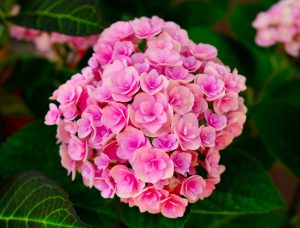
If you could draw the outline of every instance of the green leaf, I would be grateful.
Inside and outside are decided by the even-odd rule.
[[[122,220],[128,227],[133,228],[151,228],[155,227],[166,228],[182,228],[186,222],[188,218],[189,213],[189,209],[185,212],[185,216],[181,218],[174,219],[170,219],[165,217],[160,214],[155,214],[155,215],[147,213],[148,212],[142,213],[140,213],[138,208],[136,207],[129,208],[127,204],[122,203],[118,207],[119,212]]]
[[[112,206],[113,200],[106,200],[102,198],[98,190],[94,189],[90,189],[83,185],[81,178],[78,175],[75,181],[71,181],[71,177],[67,175],[67,171],[61,166],[59,154],[59,149],[56,144],[55,133],[56,135],[55,127],[49,127],[38,121],[20,130],[5,141],[0,147],[0,175],[6,179],[18,172],[29,170],[37,170],[41,171],[59,183],[69,195],[75,207],[81,210],[90,211],[95,213],[105,221],[118,220],[118,218]],[[89,220],[84,222],[89,223]]]
[[[262,103],[254,108],[251,113],[252,117],[257,128],[259,134],[267,148],[295,175],[300,179],[300,157],[298,153],[300,146],[299,134],[300,124],[299,115],[300,117],[300,108],[298,108],[289,104],[285,101],[271,101]]]
[[[73,1],[65,0],[55,0],[57,1],[49,0],[30,0],[22,9],[19,15],[14,17],[10,18],[10,21],[19,25],[26,27],[45,31],[54,32],[78,36],[83,36],[93,34],[98,34],[102,31],[103,27],[103,22],[100,13],[100,9],[97,0],[71,0]]]
[[[25,172],[12,179],[0,192],[0,223],[1,227],[75,227],[87,227],[79,218],[76,214],[68,197],[60,187],[53,181],[38,172]]]
[[[216,189],[210,197],[193,205],[192,208],[192,213],[203,214],[212,214],[235,215],[250,213],[262,213],[277,209],[282,209],[286,207],[272,183],[271,179],[260,163],[245,153],[235,150],[227,150],[222,152],[221,153],[221,164],[225,164],[226,168],[225,172],[221,175],[221,182],[216,187]]]

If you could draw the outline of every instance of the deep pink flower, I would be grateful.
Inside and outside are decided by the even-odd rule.
[[[161,201],[167,197],[169,193],[166,190],[160,189],[159,190],[152,186],[150,187],[144,188],[133,200],[135,205],[139,207],[140,212],[144,212],[147,211],[152,214],[156,214],[160,212],[161,210]]]
[[[79,161],[86,160],[88,156],[89,148],[88,150],[87,142],[80,139],[75,136],[73,136],[70,140],[68,146],[68,154],[71,159],[75,161]]]
[[[162,201],[162,205],[161,212],[165,217],[170,218],[176,218],[181,217],[183,216],[187,205],[188,205],[188,201],[184,198],[182,198],[174,194],[170,194],[166,199]]]
[[[169,135],[166,135],[154,138],[152,143],[154,148],[160,149],[165,151],[168,152],[174,150],[178,147],[178,142],[175,136],[176,135],[171,134],[167,134]]]
[[[200,84],[200,86],[202,93],[206,95],[208,97],[206,99],[209,101],[216,100],[216,99],[221,97],[224,96],[225,92],[225,88],[224,81],[219,77],[215,75],[209,74],[210,75],[204,74],[199,74],[197,77],[196,81],[199,86]]]
[[[183,175],[184,177],[189,172],[191,164],[192,159],[192,155],[190,153],[186,152],[175,151],[170,157],[172,160],[174,164],[174,167],[175,171]]]
[[[145,184],[139,180],[138,180],[133,171],[127,168],[126,166],[122,165],[116,165],[110,170],[110,174],[116,184],[116,194],[120,197],[125,198],[129,198],[139,193],[144,188]]]
[[[150,147],[150,144],[148,140],[144,135],[143,132],[133,127],[129,126],[125,129],[125,130],[117,135],[116,138],[119,146],[116,153],[119,158],[132,161],[134,151],[139,148],[142,147],[147,146],[145,147]]]
[[[140,76],[140,84],[143,91],[149,94],[153,95],[159,92],[165,88],[167,87],[168,82],[166,78],[162,75],[159,75],[156,70],[152,69],[149,73],[142,73]]]
[[[145,93],[140,93],[135,96],[133,103],[130,105],[129,109],[130,119],[134,125],[142,130],[146,136],[157,136],[169,132],[172,115],[172,108],[168,103],[165,96],[162,93],[158,93],[153,96]]]
[[[172,130],[183,150],[189,150],[187,149],[195,150],[199,148],[200,146],[200,129],[198,126],[198,121],[197,117],[193,114],[189,113],[181,117],[180,115],[176,114],[173,119],[172,126]]]
[[[214,147],[215,145],[216,134],[216,130],[213,127],[207,126],[202,125],[200,128],[200,143],[202,147]]]
[[[129,118],[128,114],[128,110],[126,106],[120,103],[113,102],[111,103],[102,109],[102,112],[101,123],[108,128],[114,133],[117,134],[127,125]]]
[[[50,109],[47,113],[45,117],[45,124],[50,125],[58,124],[58,121],[59,123],[61,113],[60,112],[56,105],[51,103],[49,106],[49,110]]]
[[[136,175],[141,181],[151,183],[155,183],[161,180],[169,178],[173,175],[174,169],[174,165],[172,161],[169,157],[163,150],[155,149],[147,147],[143,147],[134,151],[134,155],[131,164],[134,171]]]
[[[201,193],[202,193],[206,186],[206,182],[205,181],[201,176],[197,175],[193,175],[183,180],[182,187],[181,186],[180,194],[186,197],[190,203],[194,203],[198,201],[200,197]]]

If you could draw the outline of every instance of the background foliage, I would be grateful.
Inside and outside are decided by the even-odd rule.
[[[24,221],[49,225],[57,225],[58,220],[66,227],[84,227],[88,225],[96,227],[186,227],[273,227],[300,226],[299,192],[295,194],[295,198],[291,205],[287,205],[282,199],[269,174],[271,169],[279,164],[284,166],[292,176],[300,178],[300,142],[299,138],[300,120],[300,91],[299,60],[288,57],[278,48],[261,49],[254,44],[255,30],[250,26],[257,13],[270,7],[276,0],[252,1],[257,3],[238,4],[234,1],[226,0],[200,0],[196,1],[182,0],[153,0],[149,1],[127,0],[84,0],[69,1],[65,0],[48,0],[20,1],[22,10],[19,16],[11,17],[8,12],[16,0],[0,0],[0,84],[0,111],[1,143],[0,150],[0,182],[2,186],[0,197],[0,226],[24,225]],[[114,200],[103,200],[97,190],[85,188],[78,177],[73,183],[61,166],[55,139],[55,129],[44,125],[42,121],[48,106],[48,98],[56,87],[70,77],[76,70],[67,68],[33,56],[27,51],[22,49],[15,51],[17,43],[9,41],[7,28],[11,22],[25,27],[76,35],[98,34],[109,24],[118,20],[127,20],[144,15],[148,16],[157,15],[167,20],[173,20],[188,30],[190,36],[194,41],[211,43],[218,48],[221,60],[247,77],[248,90],[244,95],[249,110],[244,132],[229,149],[221,152],[222,162],[227,168],[217,189],[211,197],[190,207],[183,218],[171,220],[158,215],[140,214],[137,208],[131,208]],[[51,197],[47,203],[41,203],[40,207],[47,209],[30,220],[32,213],[24,213],[29,206],[24,207],[24,197],[28,197],[31,207]],[[33,122],[7,138],[7,136],[24,122]],[[12,176],[27,170],[37,170],[45,173],[26,172],[15,177],[5,184]],[[57,217],[49,215],[56,209],[66,211]],[[60,202],[54,207],[46,207],[52,200]],[[84,58],[78,68],[87,63]],[[36,188],[40,188],[34,195],[30,195]],[[41,191],[45,187],[51,190]]]

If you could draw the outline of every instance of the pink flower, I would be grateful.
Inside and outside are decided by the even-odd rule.
[[[86,161],[83,162],[82,169],[82,175],[84,184],[90,188],[92,188],[94,185],[95,169],[94,165],[90,162],[86,160]]]
[[[101,123],[108,128],[110,128],[113,133],[117,134],[127,125],[129,118],[128,114],[128,110],[126,106],[120,103],[113,102],[111,103],[102,109],[102,112]]]
[[[208,173],[208,179],[209,177],[214,184],[215,184],[219,183],[220,179],[220,174],[224,172],[225,171],[225,167],[221,165],[219,165],[220,156],[219,152],[212,149],[210,151],[209,149],[207,156],[206,154],[205,162],[204,166]]]
[[[208,108],[208,104],[206,100],[204,99],[203,94],[199,85],[195,84],[190,84],[187,86],[192,93],[194,97],[194,103],[192,109],[192,113],[193,113],[197,116],[201,115],[200,114],[205,112]]]
[[[95,131],[93,131],[90,138],[89,139],[89,145],[94,148],[97,149],[99,149],[106,144],[106,143],[113,135],[110,129],[104,126],[104,125],[100,125],[102,126],[96,127]]]
[[[112,178],[110,177],[95,177],[94,184],[95,188],[101,191],[101,196],[104,198],[114,198],[114,196],[116,192],[116,186]]]
[[[143,91],[149,94],[153,95],[159,92],[163,89],[167,87],[168,80],[167,82],[166,78],[162,75],[159,75],[156,70],[152,69],[149,73],[142,73],[140,76],[140,84]]]
[[[210,74],[209,75],[203,74],[199,74],[197,77],[196,82],[199,86],[200,84],[201,91],[207,96],[206,100],[211,101],[221,97],[225,94],[225,88],[224,81],[220,77]]]
[[[74,180],[76,175],[76,170],[77,168],[76,161],[72,160],[69,155],[68,152],[68,148],[66,144],[61,144],[59,148],[59,152],[61,159],[61,165],[68,171],[68,175],[70,175],[72,172],[72,180]]]
[[[88,149],[86,141],[84,141],[80,139],[73,135],[69,142],[68,147],[68,154],[71,159],[75,161],[79,161],[86,160],[88,156],[89,149]]]
[[[78,134],[79,138],[84,138],[90,135],[95,128],[92,117],[90,114],[85,114],[87,115],[83,115],[77,122],[78,128]]]
[[[146,38],[152,37],[160,33],[162,26],[164,23],[165,22],[161,19],[155,16],[154,15],[151,19],[144,17],[138,19],[134,19],[131,23],[131,24],[136,36],[141,39]]]
[[[166,199],[162,201],[161,210],[161,212],[165,217],[170,218],[176,218],[181,217],[183,216],[187,205],[188,205],[188,201],[185,199],[178,196],[174,194],[170,194]]]
[[[203,44],[201,43],[197,45],[194,45],[192,49],[192,53],[193,53],[195,57],[199,58],[201,60],[211,60],[217,57],[217,53],[218,55],[217,50],[214,46],[207,44]]]
[[[205,127],[207,126],[202,125],[200,128],[200,138],[201,146],[204,147],[213,147],[215,146],[216,132],[214,128],[209,126]]]
[[[233,74],[228,74],[224,77],[225,87],[227,91],[232,92],[237,92],[237,93],[245,90],[246,89],[246,85],[245,84],[246,78],[243,76],[238,74],[237,70],[235,68],[232,73]]]
[[[159,190],[152,186],[150,187],[144,188],[142,192],[140,192],[138,196],[136,196],[133,200],[135,205],[139,207],[140,212],[142,212],[142,213],[146,211],[152,214],[156,214],[160,212],[161,210],[161,201],[167,197],[169,193],[168,192],[168,191],[161,189]]]
[[[121,42],[116,42],[114,45],[113,55],[114,57],[119,56],[129,56],[127,57],[131,56],[131,55],[134,51],[134,47],[132,43],[132,42],[127,41],[123,41]]]
[[[74,86],[67,84],[66,84],[62,86],[55,92],[55,96],[60,104],[64,106],[72,104],[77,104],[78,101],[82,92],[82,88],[79,86]]]
[[[99,156],[95,157],[94,162],[97,168],[97,169],[102,170],[106,169],[108,166],[111,160],[105,153],[101,153]]]
[[[183,150],[189,150],[187,149],[195,150],[199,148],[200,146],[200,129],[198,126],[198,121],[197,117],[193,114],[189,113],[181,117],[180,115],[176,114],[173,119],[172,126],[172,130]]]
[[[244,113],[237,111],[236,112],[232,112],[228,114],[227,119],[228,119],[228,123],[226,129],[229,133],[235,137],[239,136],[242,132],[243,126],[246,120],[246,116]]]
[[[133,127],[129,126],[125,129],[125,130],[117,135],[116,138],[119,146],[117,150],[117,156],[123,159],[131,161],[132,160],[134,151],[139,148],[142,147],[147,146],[145,147],[150,147],[150,144],[148,140],[144,135],[143,132]]]
[[[183,152],[175,151],[170,157],[172,160],[174,164],[174,167],[175,171],[185,176],[186,176],[186,173],[188,173],[190,169],[191,164],[192,156],[191,154],[187,152]]]
[[[225,128],[227,123],[227,119],[225,115],[213,113],[212,111],[208,110],[207,112],[206,110],[205,117],[208,125],[214,128],[215,128],[216,131],[219,131]]]
[[[183,59],[183,67],[189,71],[190,72],[195,72],[199,69],[202,64],[201,61],[197,60],[198,59],[193,56],[189,56]]]
[[[232,143],[234,136],[229,133],[230,132],[225,131],[221,131],[217,133],[215,143],[215,149],[218,150],[222,150],[226,148],[226,147]]]
[[[193,80],[194,78],[195,77],[191,74],[189,74],[189,71],[181,66],[177,66],[179,67],[167,68],[166,67],[165,73],[168,78],[175,80],[181,80],[189,82]]]
[[[167,134],[169,135],[166,135],[154,138],[152,143],[154,148],[160,149],[166,151],[164,152],[168,152],[176,149],[177,147],[178,149],[178,142],[175,136],[176,135],[171,134]]]
[[[58,123],[60,119],[60,115],[61,115],[59,110],[56,105],[51,103],[50,105],[49,103],[49,109],[50,109],[47,113],[45,117],[45,124],[50,125],[58,124]]]
[[[194,104],[195,99],[192,93],[187,87],[179,85],[176,82],[170,81],[169,85],[167,89],[167,92],[169,103],[172,107],[176,113],[183,115],[191,111]]]
[[[133,125],[141,129],[146,136],[157,136],[169,132],[172,115],[172,108],[168,103],[165,96],[161,93],[158,93],[152,96],[146,93],[140,93],[135,96],[133,103],[129,107],[130,120],[132,121]]]
[[[224,96],[217,100],[215,100],[213,104],[215,112],[220,114],[222,113],[226,113],[230,111],[234,111],[238,109],[239,104],[238,95],[237,93],[231,92],[232,93],[228,93]]]
[[[200,197],[201,193],[202,193],[206,186],[206,182],[205,181],[201,176],[197,175],[193,175],[185,179],[184,180],[181,187],[180,194],[186,197],[190,203],[194,203],[198,201]]]
[[[277,41],[277,34],[278,36],[276,29],[272,28],[266,28],[264,29],[259,31],[256,36],[255,38],[255,42],[260,46],[264,47],[268,47],[274,45]]]
[[[134,171],[136,175],[141,181],[151,183],[155,183],[161,180],[169,178],[173,175],[174,169],[174,165],[172,161],[169,157],[163,150],[155,149],[147,147],[143,147],[134,151],[134,155],[131,164]]]
[[[137,179],[137,178],[132,170],[123,165],[116,165],[110,170],[110,174],[116,184],[116,193],[118,197],[127,198],[129,198],[141,192],[145,185],[145,183],[144,183]]]
[[[147,60],[149,63],[151,65],[159,67],[173,67],[178,66],[183,63],[182,62],[180,55],[180,54],[172,49],[166,49],[168,48],[163,49],[155,48],[151,47],[153,48],[148,48],[145,54],[146,54]]]
[[[129,67],[120,73],[122,77],[117,76],[117,75],[112,79],[111,84],[112,97],[117,101],[126,102],[131,100],[133,95],[138,91],[139,87],[138,73],[137,72],[134,67]]]
[[[108,64],[112,62],[113,49],[111,45],[103,43],[104,42],[97,42],[97,43],[94,47],[94,52],[95,50],[96,54],[94,57],[98,64],[99,61],[99,64],[104,65]]]

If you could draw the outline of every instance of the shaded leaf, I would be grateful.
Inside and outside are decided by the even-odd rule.
[[[259,213],[268,212],[272,210],[285,208],[285,205],[276,189],[273,185],[271,179],[260,163],[245,153],[235,150],[228,150],[221,152],[221,164],[225,164],[226,168],[225,172],[221,175],[221,182],[216,187],[216,189],[210,197],[193,205],[192,209],[192,213],[207,214],[238,215],[248,213]]]
[[[300,157],[297,152],[299,151],[300,145],[299,135],[300,123],[299,117],[300,115],[300,109],[287,103],[286,101],[270,101],[262,103],[254,108],[252,112],[252,117],[256,126],[258,130],[259,134],[267,148],[295,175],[300,179]]]
[[[103,21],[100,14],[100,9],[97,0],[74,0],[70,1],[66,0],[31,0],[23,7],[19,15],[10,18],[10,21],[16,24],[26,27],[45,31],[62,33],[76,36],[83,36],[93,34],[99,34],[103,28]]]
[[[0,221],[1,227],[78,227],[87,227],[79,218],[76,214],[68,197],[56,183],[38,172],[25,172],[15,177],[1,190],[0,197]]]

